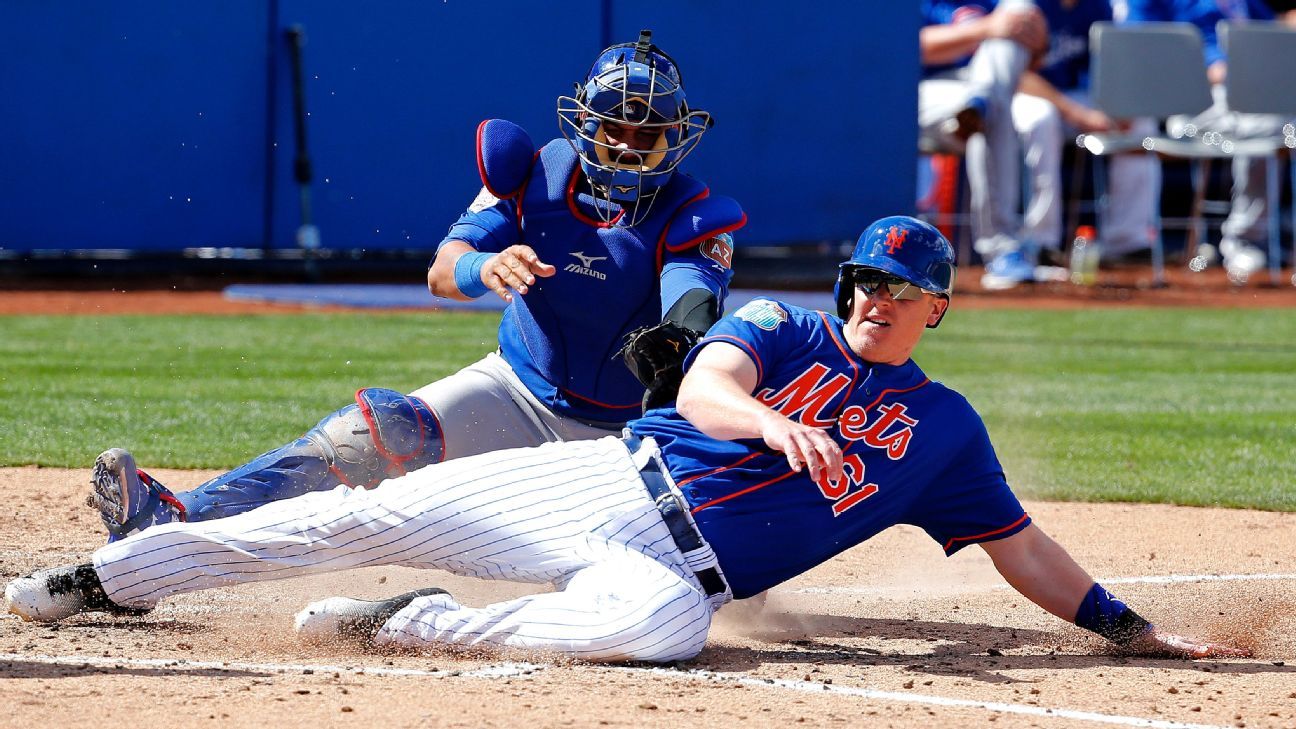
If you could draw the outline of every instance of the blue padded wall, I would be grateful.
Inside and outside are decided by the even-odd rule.
[[[473,133],[482,118],[500,117],[519,122],[540,144],[557,135],[554,99],[570,90],[605,43],[633,40],[647,26],[683,68],[691,102],[714,113],[718,122],[683,168],[743,203],[751,218],[739,245],[778,244],[853,238],[869,219],[913,209],[918,17],[915,5],[831,0],[806,8],[725,0],[574,0],[560,4],[513,0],[491,2],[402,0],[360,4],[341,0],[229,0],[219,3],[174,3],[151,0],[88,3],[65,0],[7,0],[0,13],[0,255],[43,249],[128,249],[169,252],[199,246],[292,248],[301,213],[293,175],[292,86],[285,28],[299,22],[307,32],[305,59],[314,218],[326,248],[371,250],[430,249],[477,191]]]

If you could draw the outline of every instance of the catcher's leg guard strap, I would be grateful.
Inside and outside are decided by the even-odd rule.
[[[336,486],[340,482],[352,486],[372,487],[385,480],[442,460],[444,453],[443,437],[436,416],[423,400],[386,389],[366,388],[356,392],[356,404],[349,405],[323,418],[316,426],[295,442],[268,452],[241,467],[207,482],[197,489],[178,495],[191,522],[239,514],[270,502]]]

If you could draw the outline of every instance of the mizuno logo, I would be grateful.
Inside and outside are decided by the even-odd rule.
[[[638,187],[631,185],[613,185],[618,192],[627,194],[634,191]]]
[[[606,274],[592,268],[594,263],[607,260],[608,256],[587,256],[581,252],[572,252],[571,255],[577,258],[581,262],[578,264],[572,263],[564,267],[564,271],[570,272],[592,277],[601,280],[606,280]]]

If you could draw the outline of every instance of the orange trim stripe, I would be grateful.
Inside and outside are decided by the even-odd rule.
[[[656,258],[656,265],[659,275],[664,266],[664,253],[666,249],[666,238],[675,217],[689,205],[697,201],[709,197],[709,187],[704,187],[702,191],[679,206],[661,230],[657,243]]]
[[[571,174],[566,192],[566,202],[572,215],[582,222],[598,228],[609,228],[615,225],[625,213],[623,208],[612,220],[605,222],[591,218],[580,211],[575,198],[575,188],[582,170],[578,163]]]
[[[715,474],[728,469],[736,467],[762,454],[758,452],[753,452],[730,465],[717,468],[711,471],[693,476],[676,483],[677,487],[681,487],[692,482]]]
[[[797,472],[789,470],[787,473],[761,483],[754,485],[742,490],[708,502],[698,505],[691,510],[691,513],[696,514],[702,510],[710,507],[752,492],[786,479]]]
[[[737,346],[751,357],[758,370],[758,383],[763,376],[764,372],[763,363],[760,358],[759,355],[749,343],[742,339],[732,335],[713,335],[715,336],[706,337],[699,342],[699,346],[706,343],[723,341],[732,345]]]
[[[722,234],[731,232],[739,229],[745,226],[746,222],[746,216],[744,212],[743,219],[736,223],[729,226],[725,226],[708,232],[675,246],[665,246],[669,251],[674,252],[683,251],[695,246],[704,241]]]
[[[636,408],[641,407],[641,403],[637,402],[629,405],[614,405],[606,403],[589,398],[583,397],[578,394],[563,388],[558,388],[564,395],[589,403],[608,408],[619,409]]]
[[[950,539],[944,547],[944,551],[949,552],[955,543],[960,542],[974,542],[988,538],[1011,530],[1019,526],[1029,518],[1029,513],[1024,513],[1018,520],[1007,526],[989,532],[967,537],[958,537]]]
[[[827,314],[821,311],[818,314],[822,325],[853,371],[848,392],[854,392],[860,379],[861,371],[855,357],[851,356],[849,348],[839,338],[827,318]],[[848,398],[844,398],[832,416],[834,420],[838,420],[846,406]]]

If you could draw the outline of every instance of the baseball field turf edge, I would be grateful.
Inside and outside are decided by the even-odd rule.
[[[1071,500],[1136,501],[1296,510],[1296,310],[1113,309],[1061,311],[955,310],[940,328],[929,333],[915,357],[931,376],[963,392],[984,417],[1012,485],[1025,497]],[[449,373],[493,348],[497,314],[345,313],[254,316],[5,316],[0,344],[0,466],[30,465],[84,468],[107,446],[127,446],[145,467],[226,468],[299,435],[327,412],[350,401],[355,388],[368,384],[408,391]]]

